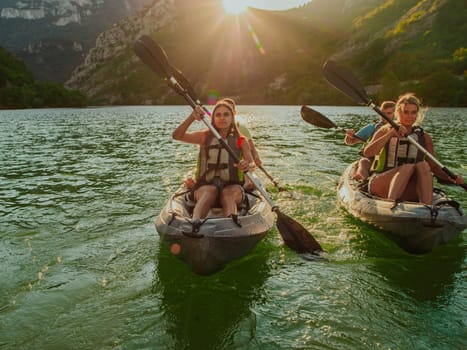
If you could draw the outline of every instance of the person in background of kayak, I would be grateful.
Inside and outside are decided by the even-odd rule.
[[[219,99],[214,108],[211,117],[211,123],[221,136],[240,159],[239,164],[234,164],[232,158],[225,149],[212,134],[209,128],[188,132],[189,128],[193,122],[202,120],[204,112],[200,105],[196,107],[188,117],[173,131],[173,139],[200,145],[200,150],[193,194],[195,205],[193,212],[193,222],[198,222],[206,217],[210,209],[220,203],[225,217],[231,216],[235,221],[237,217],[237,206],[242,202],[244,195],[243,185],[244,181],[244,171],[250,170],[255,165],[250,149],[249,144],[240,133],[235,122],[234,110],[228,102]]]
[[[373,166],[375,173],[370,177],[368,186],[370,193],[383,198],[387,198],[396,202],[400,200],[415,201],[429,205],[433,204],[433,174],[441,180],[455,184],[463,184],[464,180],[459,175],[454,181],[438,166],[428,158],[414,145],[407,140],[408,134],[430,153],[434,155],[433,143],[431,137],[419,126],[424,116],[419,99],[412,93],[407,93],[399,97],[396,105],[395,120],[400,126],[398,132],[388,124],[377,130],[369,144],[364,148],[364,157],[375,157]]]
[[[363,141],[368,142],[374,134],[379,128],[387,123],[387,122],[382,116],[380,121],[366,125],[357,132],[352,129],[347,129],[344,141],[346,145],[353,145],[359,142],[363,142]],[[363,181],[367,179],[370,173],[370,169],[373,159],[365,157],[361,157],[358,163],[357,169],[354,174],[353,178],[360,181]],[[381,104],[380,108],[385,114],[385,115],[391,119],[393,119],[395,110],[396,103],[393,101],[385,101]]]

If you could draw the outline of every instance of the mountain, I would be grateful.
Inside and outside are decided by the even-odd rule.
[[[81,107],[86,105],[87,101],[84,95],[79,92],[66,90],[61,84],[49,82],[41,83],[36,82],[31,71],[27,67],[24,63],[19,60],[13,55],[4,49],[0,47],[0,108],[20,108],[43,107]]]
[[[461,0],[314,0],[306,5],[287,11],[267,11],[250,8],[242,17],[226,16],[219,0],[158,0],[141,12],[118,22],[101,34],[81,65],[75,71],[66,86],[81,90],[96,103],[129,104],[152,103],[162,104],[183,103],[182,99],[169,92],[164,82],[148,70],[133,53],[132,48],[137,38],[143,34],[150,35],[165,48],[172,64],[181,69],[205,101],[211,93],[235,97],[239,103],[294,104],[348,104],[352,102],[326,83],[321,74],[321,66],[329,57],[348,65],[375,94],[375,99],[396,98],[398,94],[406,90],[411,90],[422,95],[426,103],[433,105],[467,105],[465,73],[467,69],[467,45],[466,38],[467,8]]]
[[[84,60],[85,53],[95,45],[95,40],[98,34],[110,28],[116,21],[140,10],[145,6],[149,6],[153,0],[1,0],[0,5],[0,45],[25,62],[38,80],[62,82],[68,79],[74,68]]]

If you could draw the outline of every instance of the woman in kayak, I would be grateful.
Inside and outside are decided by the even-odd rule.
[[[185,121],[180,124],[173,133],[173,139],[200,145],[200,150],[196,175],[196,182],[192,192],[196,204],[193,210],[193,222],[205,218],[211,208],[218,205],[222,207],[224,216],[231,216],[235,222],[237,215],[237,206],[242,202],[244,195],[243,185],[244,181],[244,172],[255,166],[248,142],[239,132],[234,117],[234,110],[229,102],[219,100],[214,107],[211,117],[211,123],[241,161],[237,165],[232,158],[208,128],[190,132],[186,131],[195,120],[201,121],[205,112],[199,106],[195,108]]]
[[[398,132],[389,125],[381,127],[374,135],[371,142],[364,148],[364,157],[375,157],[372,169],[375,173],[370,177],[368,186],[371,194],[396,201],[403,200],[421,202],[428,205],[432,205],[433,199],[433,174],[443,181],[455,184],[463,184],[464,180],[459,175],[454,181],[438,166],[428,158],[414,145],[407,139],[408,135],[414,139],[430,153],[434,155],[433,145],[431,137],[419,126],[424,116],[419,100],[413,93],[407,93],[399,97],[396,106],[396,121],[400,126]]]

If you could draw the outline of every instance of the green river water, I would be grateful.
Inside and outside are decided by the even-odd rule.
[[[342,134],[337,131],[317,129],[300,119],[300,106],[240,106],[239,111],[247,121],[267,170],[286,191],[278,192],[265,177],[263,183],[281,210],[304,225],[329,253],[329,261],[307,262],[283,244],[275,227],[246,257],[230,264],[219,273],[206,277],[195,275],[160,243],[153,220],[195,162],[197,151],[195,146],[172,141],[171,132],[190,111],[187,106],[168,106],[0,111],[0,349],[393,349],[467,349],[467,311],[466,230],[458,239],[425,255],[409,255],[379,232],[347,215],[336,203],[336,184],[345,167],[357,157],[358,147],[344,146]],[[424,126],[434,139],[438,157],[448,168],[467,177],[467,109],[434,109],[428,111]],[[377,117],[371,109],[364,107],[315,107],[343,128],[359,128]],[[461,187],[442,187],[466,208],[467,194]]]

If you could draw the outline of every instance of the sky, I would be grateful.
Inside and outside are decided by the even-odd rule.
[[[283,10],[299,6],[310,1],[311,0],[255,0],[249,0],[248,2],[247,0],[248,6],[270,10]]]
[[[247,7],[252,7],[269,10],[285,10],[291,8],[296,7],[311,1],[312,0],[222,0],[224,6],[227,10],[227,12],[234,13],[241,13]]]

